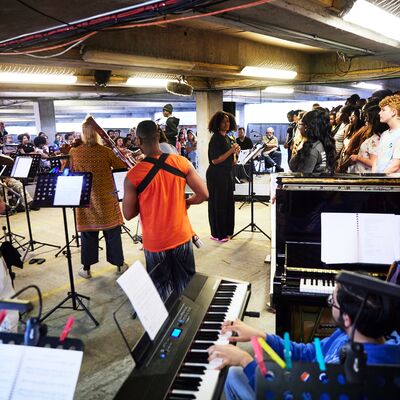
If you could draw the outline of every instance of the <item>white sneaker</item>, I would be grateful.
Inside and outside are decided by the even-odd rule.
[[[129,266],[125,261],[122,266],[117,266],[117,274],[123,274],[129,267]]]
[[[83,269],[85,268],[81,267],[78,272],[78,275],[83,278],[88,279],[92,278],[91,271],[89,270],[85,270]]]

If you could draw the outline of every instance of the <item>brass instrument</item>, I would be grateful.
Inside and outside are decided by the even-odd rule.
[[[85,120],[84,123],[87,123],[93,127],[93,128],[110,148],[111,148],[116,155],[118,157],[126,164],[128,168],[131,168],[138,163],[137,156],[139,156],[138,152],[134,152],[133,154],[124,154],[117,146],[114,141],[106,131],[97,124],[93,117],[89,115]]]

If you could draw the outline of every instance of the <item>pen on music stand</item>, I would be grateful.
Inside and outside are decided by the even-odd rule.
[[[258,340],[258,342],[264,350],[274,362],[278,364],[282,369],[286,368],[286,363],[281,358],[266,342],[263,338],[259,337]]]
[[[251,342],[254,352],[255,355],[255,359],[259,367],[260,372],[262,376],[266,376],[267,372],[266,366],[263,359],[262,349],[258,341],[257,342],[257,337],[253,336],[252,338],[251,336]]]
[[[68,319],[61,333],[60,338],[60,342],[63,342],[67,337],[72,328],[75,319],[73,315],[71,315]]]
[[[0,313],[0,325],[2,324],[7,314],[6,310],[1,310]]]
[[[314,341],[315,348],[316,352],[316,358],[319,365],[320,371],[326,371],[326,367],[324,359],[322,352],[322,350],[319,338],[315,338]]]
[[[286,332],[284,334],[284,356],[286,364],[286,368],[289,370],[291,370],[292,366],[291,354],[290,347],[290,341],[289,334],[290,333]]]

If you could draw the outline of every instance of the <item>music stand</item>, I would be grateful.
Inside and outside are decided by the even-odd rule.
[[[89,207],[92,182],[92,174],[85,172],[75,172],[68,175],[69,176],[50,174],[39,174],[34,198],[34,202],[41,207],[61,207],[63,212],[63,217],[66,246],[66,254],[70,285],[70,290],[65,298],[42,317],[41,322],[46,319],[59,308],[68,308],[77,311],[84,311],[89,316],[96,326],[99,326],[98,322],[83,303],[82,299],[90,300],[90,297],[82,295],[76,292],[74,282],[67,221],[66,210],[67,207]],[[72,307],[63,305],[70,300],[72,301]]]
[[[32,230],[27,199],[26,192],[26,180],[30,178],[34,178],[36,175],[40,165],[41,155],[39,154],[28,154],[24,155],[18,155],[15,160],[11,173],[11,178],[19,178],[23,185],[24,203],[25,211],[28,227],[29,241],[20,247],[26,247],[25,253],[22,258],[23,262],[24,262],[26,258],[29,251],[35,252],[35,245],[38,245],[36,249],[46,246],[60,248],[60,246],[44,242],[37,241],[33,240]]]
[[[61,173],[63,170],[67,161],[70,158],[69,155],[61,155],[57,156],[52,156],[48,158],[48,160],[50,164],[50,169],[52,173],[52,171],[55,173]],[[63,161],[65,161],[64,165],[63,162]]]
[[[124,183],[126,175],[128,171],[126,168],[122,168],[124,169],[116,169],[112,170],[112,175],[114,183],[115,189],[115,193],[120,203],[123,200],[124,194]],[[130,230],[126,225],[124,221],[121,227],[123,230],[122,234],[123,233],[124,233],[128,234],[130,238],[134,241],[138,241],[137,239],[134,239],[138,236],[136,231],[136,236],[132,236]],[[141,241],[141,237],[140,239],[139,241]]]
[[[251,219],[250,223],[243,228],[239,230],[239,231],[232,235],[231,239],[238,235],[243,231],[261,233],[269,239],[271,239],[269,235],[268,235],[259,227],[255,224],[254,219],[254,203],[256,200],[254,189],[253,164],[251,166],[250,170],[249,183],[249,197],[251,209]],[[255,147],[245,158],[242,163],[246,164],[249,162],[253,162],[256,157],[258,157],[263,150],[264,146],[263,144],[257,144]],[[250,228],[250,230],[246,229]]]

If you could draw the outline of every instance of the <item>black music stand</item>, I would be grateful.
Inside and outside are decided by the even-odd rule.
[[[117,197],[119,202],[123,201],[124,193],[124,182],[126,175],[128,171],[125,167],[124,169],[116,169],[112,170],[112,174],[115,188],[115,192],[114,192]],[[121,233],[125,233],[135,242],[141,241],[141,237],[139,240],[137,239],[138,235],[137,233],[138,229],[136,231],[136,235],[132,237],[130,230],[126,225],[124,221],[121,227],[124,231]]]
[[[22,248],[26,247],[25,253],[22,258],[23,262],[26,260],[27,255],[29,251],[34,251],[44,246],[47,246],[56,248],[60,248],[60,246],[44,242],[37,241],[33,240],[32,230],[28,205],[26,193],[26,181],[30,178],[34,178],[37,174],[40,165],[41,155],[39,154],[28,154],[24,155],[18,155],[15,160],[11,173],[11,177],[21,179],[23,186],[24,201],[25,211],[28,227],[29,241],[25,243],[21,246]]]
[[[34,202],[41,207],[61,207],[63,211],[63,217],[66,245],[66,256],[67,260],[70,285],[70,290],[65,298],[42,317],[41,322],[46,319],[59,308],[68,308],[77,311],[85,311],[97,327],[98,322],[84,304],[82,299],[90,300],[90,297],[82,295],[76,292],[74,282],[73,272],[70,248],[66,211],[66,207],[88,207],[90,203],[90,195],[92,183],[92,174],[84,172],[75,172],[68,175],[69,176],[50,174],[39,174],[35,193]],[[67,188],[67,186],[73,179],[67,179],[75,177],[80,177],[81,182],[79,187],[73,185]],[[63,305],[70,300],[72,301],[72,307]]]
[[[64,167],[62,161],[66,161],[65,162],[70,159],[69,155],[60,155],[58,156],[52,156],[48,158],[48,160],[50,163],[50,172],[55,173],[59,173],[63,172]]]
[[[251,219],[250,223],[243,228],[239,230],[239,231],[232,235],[231,239],[238,235],[243,231],[250,232],[262,233],[264,235],[270,240],[270,236],[265,233],[262,229],[255,224],[254,219],[254,204],[257,200],[255,195],[254,188],[253,166],[252,164],[250,169],[249,186],[249,198],[251,209]],[[247,164],[249,162],[253,163],[255,158],[261,153],[264,147],[262,144],[259,144],[250,152],[248,156],[244,159],[243,164]],[[250,230],[246,229],[250,228]]]

